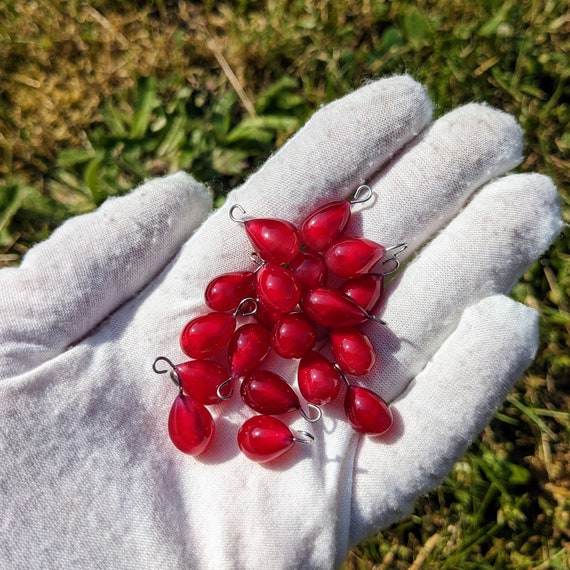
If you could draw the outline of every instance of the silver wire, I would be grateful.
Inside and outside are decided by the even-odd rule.
[[[307,414],[300,406],[298,409],[301,414],[305,419],[307,421],[311,423],[315,423],[319,421],[322,417],[322,410],[317,406],[310,403],[306,405],[312,410],[316,410],[316,417],[312,417]]]
[[[352,199],[348,201],[351,204],[356,204],[365,202],[371,198],[373,193],[371,189],[368,185],[362,184],[364,185],[359,186],[355,192]]]

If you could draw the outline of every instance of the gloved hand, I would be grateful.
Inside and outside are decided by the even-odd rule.
[[[207,219],[211,201],[205,189],[184,173],[148,182],[126,197],[108,200],[97,212],[70,220],[27,254],[20,268],[0,271],[0,503],[1,507],[0,568],[175,568],[328,568],[341,563],[351,545],[409,513],[417,497],[440,482],[489,419],[534,356],[537,343],[537,313],[504,296],[520,276],[562,229],[556,189],[548,178],[534,174],[503,176],[521,160],[522,132],[511,116],[477,103],[458,108],[432,124],[432,105],[422,87],[405,75],[371,83],[318,111],[305,127]],[[407,266],[390,286],[382,315],[388,326],[369,321],[364,327],[380,358],[372,373],[358,381],[393,403],[396,426],[385,438],[359,436],[343,418],[341,399],[325,408],[322,422],[308,426],[298,414],[286,417],[292,427],[314,433],[313,446],[297,446],[273,464],[257,465],[238,452],[237,429],[252,414],[237,397],[211,408],[218,432],[210,449],[196,459],[179,452],[170,442],[165,425],[177,388],[150,370],[155,357],[163,354],[176,362],[187,360],[179,348],[179,332],[192,317],[206,310],[202,296],[209,279],[222,273],[249,269],[251,246],[241,226],[228,220],[228,209],[238,202],[252,217],[278,217],[298,224],[310,212],[327,202],[346,198],[364,181],[372,187],[376,198],[356,207],[346,235],[361,235],[386,245],[408,242],[408,249],[398,258]],[[294,384],[295,364],[271,357],[271,367]]]

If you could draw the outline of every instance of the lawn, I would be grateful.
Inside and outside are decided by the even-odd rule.
[[[0,265],[17,265],[25,252],[70,216],[92,210],[108,196],[124,193],[146,177],[184,169],[210,185],[218,202],[293,134],[317,107],[379,76],[407,72],[425,84],[440,114],[469,101],[486,102],[516,115],[525,132],[525,159],[518,170],[542,172],[552,177],[560,189],[565,219],[570,221],[570,84],[570,13],[565,1],[529,0],[524,2],[485,0],[469,3],[452,0],[374,2],[274,0],[225,2],[70,0],[4,1],[0,14]],[[535,362],[512,392],[499,412],[440,487],[420,500],[413,515],[351,550],[344,568],[515,568],[570,569],[570,281],[569,232],[524,274],[511,295],[541,312],[541,346]]]

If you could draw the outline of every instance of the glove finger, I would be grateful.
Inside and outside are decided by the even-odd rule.
[[[257,172],[231,195],[230,204],[237,201],[255,216],[286,217],[293,222],[307,214],[309,209],[323,200],[335,200],[347,198],[350,193],[371,177],[429,124],[432,118],[432,104],[423,87],[408,76],[397,76],[370,83],[344,97],[329,104],[316,112],[302,129]]]
[[[538,315],[534,310],[498,295],[484,299],[465,311],[457,328],[393,406],[398,427],[389,437],[361,438],[353,480],[351,544],[355,543],[380,528],[384,528],[409,513],[418,497],[439,483],[490,419],[513,385],[534,358],[538,340]]]
[[[518,174],[502,178],[486,186],[453,221],[425,247],[414,261],[407,266],[401,276],[388,287],[386,304],[381,316],[389,325],[384,327],[375,323],[366,324],[366,329],[378,352],[378,362],[367,379],[388,400],[392,400],[404,390],[407,384],[425,365],[458,323],[464,308],[487,296],[508,291],[528,266],[547,248],[563,227],[556,189],[549,178],[535,174]]]
[[[377,198],[373,208],[367,209],[362,217],[360,232],[384,244],[390,245],[406,242],[409,248],[398,258],[404,260],[451,220],[467,202],[475,191],[491,180],[509,171],[521,161],[522,143],[522,131],[513,116],[484,105],[469,104],[449,112],[438,120],[419,138],[416,143],[379,174],[371,184]]]
[[[6,376],[18,374],[54,357],[86,334],[120,305],[135,294],[155,276],[208,214],[212,200],[204,187],[185,174],[179,174],[147,182],[130,195],[106,201],[96,212],[71,219],[56,230],[50,239],[31,249],[19,267],[0,271],[0,289],[4,292],[0,300],[0,313],[4,316],[0,330],[0,368]]]

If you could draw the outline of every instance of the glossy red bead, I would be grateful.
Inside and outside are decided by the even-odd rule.
[[[238,432],[238,445],[240,449],[250,460],[261,463],[270,461],[282,455],[290,449],[295,443],[293,434],[285,424],[275,417],[263,415],[257,415],[246,420]]]
[[[185,395],[180,395],[176,397],[171,409],[168,420],[168,429],[171,440],[178,449],[183,452],[192,455],[198,455],[205,451],[209,445],[215,433],[215,426],[214,421],[209,411],[200,403]]]
[[[319,287],[325,284],[328,272],[324,257],[319,253],[308,250],[303,250],[290,262],[289,267],[303,292],[313,288]]]
[[[208,307],[215,311],[224,312],[231,312],[235,311],[242,300],[246,298],[254,296],[256,277],[253,272],[248,271],[246,272],[238,272],[223,274],[213,279],[208,285],[205,291],[205,301]]]
[[[357,278],[349,280],[344,283],[340,286],[339,291],[354,301],[368,312],[372,310],[381,298],[383,291],[384,278],[382,274],[376,273],[369,273]]]
[[[268,329],[271,330],[274,325],[283,317],[283,313],[274,311],[265,306],[261,299],[257,299],[257,310],[253,316],[255,319],[257,321]]]
[[[229,378],[229,373],[223,366],[216,362],[211,360],[193,360],[176,365],[174,369],[180,380],[180,384],[184,392],[193,399],[205,405],[209,405],[216,404],[222,401],[217,394],[217,389],[220,384]]]
[[[211,312],[192,319],[184,328],[180,338],[180,345],[185,354],[196,359],[206,359],[225,347],[230,339],[235,329],[236,324],[236,320],[233,315],[219,312]]]
[[[331,328],[351,326],[358,325],[364,323],[369,317],[362,307],[336,289],[324,287],[314,289],[310,291],[302,297],[300,305],[309,318],[318,324]]]
[[[301,238],[303,242],[309,249],[319,252],[325,251],[333,241],[339,237],[345,228],[351,216],[350,202],[346,201],[338,201],[325,205],[306,217],[301,226]]]
[[[291,313],[282,316],[272,329],[270,343],[275,352],[284,358],[300,358],[314,346],[317,338],[317,331],[315,325],[302,313]]]
[[[289,222],[279,219],[261,218],[243,222],[247,234],[252,244],[263,260],[269,263],[280,264],[288,263],[298,254],[301,244],[300,237],[294,225]]]
[[[373,267],[384,255],[386,250],[384,246],[365,238],[356,238],[352,237],[342,239],[332,244],[327,250],[324,256],[327,267],[331,272],[340,277],[347,279],[356,277],[370,272]]]
[[[356,327],[345,327],[343,328],[331,329],[329,337],[331,350],[335,361],[344,373],[352,375],[363,375],[368,373],[373,367],[376,361],[376,356],[374,348],[370,340],[365,333],[361,331]]]
[[[310,351],[300,360],[298,370],[298,383],[299,389],[303,397],[310,403],[317,405],[326,405],[336,398],[343,380],[338,370],[334,367],[332,363],[317,351]]]
[[[243,401],[254,410],[262,414],[271,415],[277,415],[284,414],[299,409],[300,405],[299,399],[292,388],[277,374],[268,370],[255,370],[246,376],[241,384],[240,393]]]
[[[349,385],[347,389],[344,404],[345,412],[348,420],[354,430],[360,433],[371,435],[379,435],[386,432],[391,426],[393,422],[393,416],[389,407],[380,396],[368,389],[361,387]]]
[[[279,313],[289,313],[296,307],[301,297],[301,290],[291,271],[284,267],[272,264],[265,264],[257,273],[257,296],[264,306],[270,310]]]
[[[255,370],[260,363],[267,355],[270,349],[270,335],[267,329],[259,323],[247,323],[238,328],[230,339],[228,351],[230,374],[231,378],[238,378],[246,375]]]

